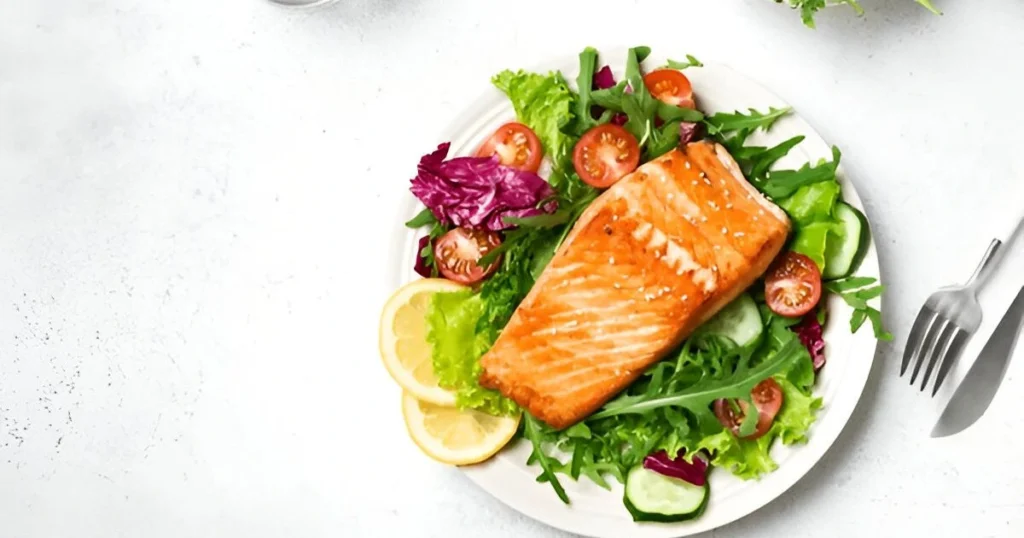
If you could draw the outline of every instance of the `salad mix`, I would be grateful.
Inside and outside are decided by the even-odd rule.
[[[796,170],[775,170],[774,164],[804,139],[800,135],[770,147],[746,145],[754,131],[768,130],[790,110],[773,108],[706,115],[699,111],[685,70],[703,66],[695,57],[647,69],[648,47],[630,48],[621,81],[590,47],[579,54],[579,74],[572,89],[561,72],[502,71],[491,80],[511,101],[518,120],[500,127],[473,156],[449,158],[447,143],[422,158],[411,191],[427,207],[406,225],[421,230],[416,272],[465,284],[466,289],[434,295],[425,313],[431,363],[439,385],[455,394],[456,406],[498,416],[514,416],[522,411],[512,400],[479,384],[480,357],[489,349],[583,211],[605,189],[642,164],[691,141],[707,137],[728,149],[750,183],[786,211],[794,227],[787,247],[763,278],[690,336],[677,349],[595,413],[566,429],[556,430],[525,412],[518,434],[533,446],[528,462],[539,469],[538,481],[549,483],[562,502],[571,502],[560,481],[585,478],[607,489],[613,480],[625,483],[624,505],[637,520],[675,521],[699,516],[708,499],[707,472],[717,467],[744,479],[754,479],[777,468],[770,452],[777,439],[787,445],[805,441],[822,401],[813,394],[816,373],[827,364],[822,330],[829,317],[823,297],[836,293],[855,310],[849,326],[855,332],[869,321],[878,339],[892,338],[882,327],[880,312],[868,303],[884,290],[874,279],[853,275],[869,241],[867,223],[858,210],[844,203],[836,173],[842,154],[833,147],[831,160],[807,164]],[[551,165],[546,177],[539,176],[544,160]]]

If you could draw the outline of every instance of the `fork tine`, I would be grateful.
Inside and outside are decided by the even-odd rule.
[[[917,357],[913,372],[909,384],[914,385],[920,371],[921,367],[926,360],[930,360],[934,353],[934,348],[939,337],[946,327],[950,322],[948,318],[937,315],[935,321],[938,322],[930,325],[924,339],[923,350]]]
[[[909,335],[905,349],[900,371],[900,376],[904,375],[913,358],[920,353],[923,341],[923,337],[934,320],[937,314],[934,310],[924,306],[917,317]]]
[[[942,364],[949,347],[953,340],[953,336],[961,330],[954,322],[949,322],[944,326],[935,343],[934,351],[928,359],[928,363],[921,383],[920,390],[924,391],[933,370],[936,364]]]
[[[951,342],[945,357],[940,362],[939,369],[936,375],[936,380],[932,392],[932,397],[935,396],[952,366],[958,358],[970,337],[971,334],[962,330],[958,330]]]

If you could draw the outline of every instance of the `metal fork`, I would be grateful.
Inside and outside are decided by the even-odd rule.
[[[952,366],[970,338],[979,329],[982,319],[982,311],[977,299],[977,293],[984,283],[1003,242],[995,238],[991,243],[978,267],[965,285],[944,288],[931,295],[926,301],[912,327],[905,350],[899,376],[905,374],[911,362],[915,363],[909,384],[914,385],[923,364],[927,362],[920,388],[923,392],[934,369],[938,364],[938,370],[932,393],[934,397]]]

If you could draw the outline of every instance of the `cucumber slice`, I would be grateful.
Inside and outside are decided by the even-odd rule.
[[[836,204],[835,215],[839,222],[841,236],[828,244],[825,254],[825,268],[822,276],[827,279],[833,279],[845,277],[853,272],[866,252],[869,238],[867,223],[863,215],[856,209],[842,202]]]
[[[697,486],[683,480],[666,476],[638,465],[628,472],[623,502],[635,521],[675,522],[696,518],[704,511],[709,495],[709,487],[707,483],[703,486]]]
[[[727,337],[741,347],[751,345],[757,342],[763,331],[763,324],[757,304],[749,294],[743,293],[715,315],[702,326],[701,332]]]

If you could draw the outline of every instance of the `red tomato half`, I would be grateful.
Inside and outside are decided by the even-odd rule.
[[[660,69],[651,72],[644,76],[644,83],[650,93],[657,99],[666,103],[684,108],[695,109],[691,83],[683,73],[674,69]]]
[[[486,267],[482,267],[477,264],[479,259],[496,248],[501,244],[501,238],[497,233],[483,230],[474,230],[461,227],[450,230],[436,241],[434,249],[437,266],[442,276],[453,281],[469,285],[482,281],[496,270],[498,266],[498,260]]]
[[[502,165],[535,173],[539,170],[543,156],[543,150],[537,135],[528,127],[520,123],[512,122],[499,127],[492,136],[480,147],[477,153],[477,157],[490,157],[497,154]]]
[[[765,278],[765,299],[770,309],[777,314],[787,317],[799,317],[811,311],[820,300],[822,290],[821,273],[815,262],[805,255],[792,252],[787,252],[774,261]]]
[[[573,160],[575,170],[582,180],[592,186],[599,188],[607,188],[638,167],[640,156],[639,146],[635,137],[624,128],[613,124],[604,124],[593,128],[585,133],[577,143],[574,149]]]
[[[773,378],[767,378],[752,389],[752,398],[759,415],[755,432],[743,439],[755,439],[764,435],[770,428],[783,403],[783,392],[781,387]],[[721,399],[714,402],[714,411],[716,416],[725,428],[730,429],[734,435],[739,436],[739,431],[749,409],[749,404],[743,400],[733,402]],[[738,406],[738,410],[734,408],[734,403]]]

